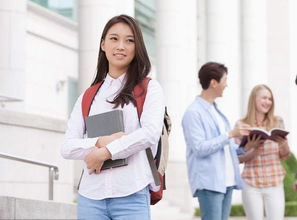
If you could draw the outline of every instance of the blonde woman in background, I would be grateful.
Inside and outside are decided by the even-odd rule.
[[[278,136],[275,141],[269,140],[264,141],[255,136],[250,138],[244,148],[247,152],[243,155],[239,156],[239,160],[244,163],[244,168],[242,174],[242,178],[244,183],[244,187],[242,193],[243,204],[248,220],[263,220],[264,216],[264,208],[268,220],[282,220],[284,217],[284,209],[285,205],[283,181],[286,174],[284,169],[281,164],[281,160],[285,159],[290,155],[290,151],[287,139]],[[256,127],[264,129],[268,131],[273,128],[284,128],[284,123],[282,118],[274,115],[274,99],[271,89],[265,85],[258,85],[253,88],[249,98],[247,113],[245,117],[237,122],[237,126],[242,123],[248,124],[252,127]]]

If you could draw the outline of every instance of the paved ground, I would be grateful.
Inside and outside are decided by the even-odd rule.
[[[164,219],[156,218],[152,218],[152,220],[201,220],[201,218],[196,218],[198,217],[192,218],[175,218],[175,216],[168,216],[168,218],[162,218]],[[244,217],[229,217],[229,220],[246,220],[246,218]],[[286,217],[285,220],[297,220],[297,217]]]
[[[244,217],[229,217],[229,220],[246,220],[246,218]],[[297,217],[286,217],[285,220],[297,220]],[[200,218],[194,218],[192,219],[183,219],[186,220],[200,220]]]
[[[194,214],[192,213],[185,213],[181,211],[178,207],[170,205],[167,201],[163,201],[153,206],[151,206],[151,219],[154,220],[201,220],[201,218],[191,216]],[[229,217],[229,219],[227,220],[246,220],[246,218],[244,217]],[[286,217],[285,220],[297,220],[297,217]]]

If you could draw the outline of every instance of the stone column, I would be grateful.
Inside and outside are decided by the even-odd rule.
[[[243,94],[243,108],[246,109],[247,107],[248,98],[252,88],[256,85],[259,84],[267,83],[267,46],[266,48],[267,40],[267,21],[266,4],[266,0],[243,0],[241,5],[242,15],[242,68],[243,76],[242,80]]]
[[[235,0],[230,0],[227,5],[226,2],[219,0],[206,0],[206,34],[207,38],[206,51],[206,61],[213,61],[222,63],[226,65],[228,69],[228,87],[226,88],[222,99],[217,99],[219,106],[227,116],[232,125],[236,119],[237,121],[240,116],[241,98],[242,100],[240,80],[241,82],[240,43],[240,31],[239,24],[240,26],[239,17],[240,19],[239,10],[239,1]]]
[[[291,79],[290,72],[290,51],[294,46],[294,38],[292,38],[290,42],[290,15],[291,5],[294,9],[294,5],[290,4],[290,1],[286,1],[270,0],[267,6],[267,52],[267,77],[268,79],[267,84],[272,90],[274,94],[275,104],[275,114],[283,117],[287,129],[293,121],[290,117],[290,112],[293,108],[292,104],[295,102],[290,100],[291,96],[296,100],[296,94],[290,92],[290,86],[296,87]],[[296,24],[295,20],[291,20],[292,22]],[[292,45],[289,45],[291,41]],[[294,65],[295,62],[291,63]],[[291,58],[295,56],[293,55]]]
[[[24,100],[25,96],[25,68],[26,30],[26,8],[27,0],[2,0],[0,6],[0,28],[1,32],[0,37],[0,102],[2,99],[4,106],[10,109],[15,109],[14,105],[4,101],[7,101],[17,101]],[[17,108],[14,110],[24,110]]]
[[[166,103],[170,115],[172,120],[173,128],[170,137],[170,166],[167,177],[168,191],[168,198],[172,204],[178,205],[184,209],[188,210],[193,207],[188,203],[191,201],[187,180],[185,160],[185,146],[181,123],[182,116],[186,108],[194,99],[197,94],[197,32],[197,9],[195,0],[189,0],[185,2],[177,0],[164,0],[157,1],[156,32],[156,57],[157,77],[163,88],[165,93]]]
[[[84,91],[91,83],[95,76],[100,43],[100,38],[104,27],[107,21],[114,16],[121,14],[127,14],[133,17],[134,13],[134,0],[100,0],[102,1],[94,0],[79,0],[79,42],[79,51],[80,49],[79,58],[79,88],[80,92]]]
[[[172,148],[171,153],[172,158],[182,160],[184,160],[184,145],[181,127],[181,118],[185,109],[190,102],[193,101],[196,94],[197,62],[197,30],[196,7],[196,1],[192,0],[183,3],[177,0],[163,0],[157,2],[156,36],[157,52],[156,57],[157,77],[163,88],[165,93],[166,102],[168,109],[173,121],[174,127],[173,132],[170,138],[172,143],[179,147]]]
[[[296,146],[297,144],[297,138],[295,138],[297,133],[297,123],[296,125],[297,117],[296,113],[297,111],[297,101],[296,97],[297,93],[297,86],[295,83],[295,81],[297,73],[297,62],[296,64],[297,56],[297,16],[296,12],[297,8],[297,1],[293,0],[289,0],[289,32],[290,30],[289,39],[289,43],[290,53],[289,58],[290,68],[289,73],[290,77],[289,78],[290,80],[289,85],[290,83],[290,88],[289,92],[290,96],[289,101],[290,105],[289,109],[290,113],[288,117],[289,121],[285,121],[288,123],[286,126],[289,130],[291,134],[288,138],[289,138],[289,144],[291,147],[291,149],[296,156],[297,150],[294,146]],[[284,98],[286,98],[285,95]]]

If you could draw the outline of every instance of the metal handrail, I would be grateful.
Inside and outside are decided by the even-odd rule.
[[[45,163],[38,161],[15,156],[9,154],[3,153],[0,152],[0,157],[7,159],[8,159],[21,162],[28,163],[40,166],[48,167],[49,169],[49,200],[53,200],[53,191],[54,179],[57,180],[59,179],[59,168],[56,166],[51,164]]]

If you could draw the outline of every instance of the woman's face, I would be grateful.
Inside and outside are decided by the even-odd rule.
[[[131,29],[127,24],[123,23],[116,23],[108,30],[104,40],[102,41],[101,45],[101,49],[105,52],[107,59],[109,63],[109,73],[116,72],[126,72],[129,66],[135,55],[135,48],[134,37],[133,33]]]
[[[272,95],[269,90],[265,89],[260,89],[262,90],[259,90],[256,96],[255,104],[257,112],[265,114],[269,112],[273,103],[272,99]]]

